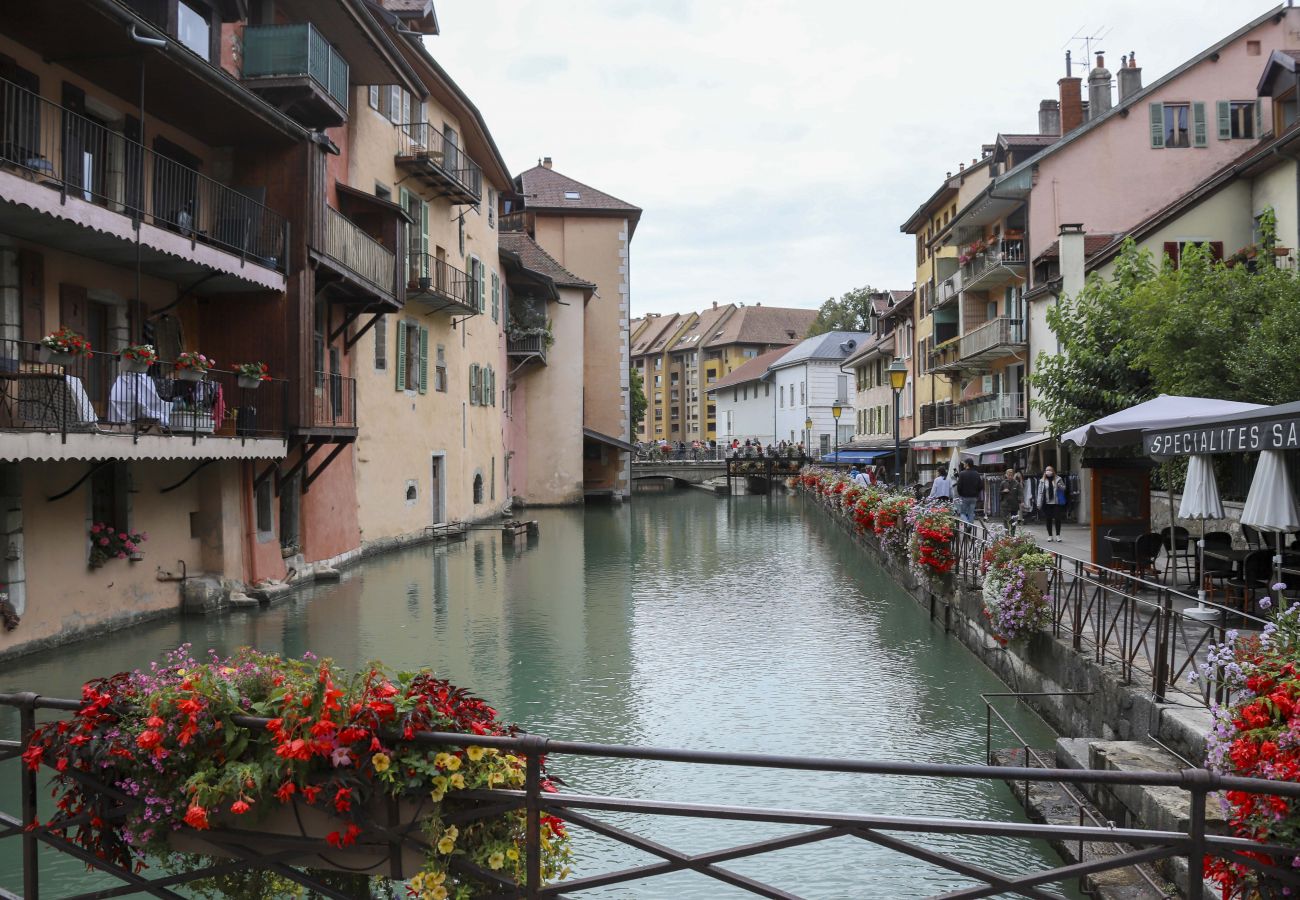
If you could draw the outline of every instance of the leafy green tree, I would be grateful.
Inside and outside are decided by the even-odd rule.
[[[829,298],[822,304],[816,317],[805,336],[810,337],[836,330],[847,331],[871,331],[872,296],[880,293],[868,285],[847,292],[839,298]]]
[[[636,368],[630,369],[629,385],[631,418],[633,432],[637,431],[637,426],[644,417],[648,404],[644,388],[644,379]]]

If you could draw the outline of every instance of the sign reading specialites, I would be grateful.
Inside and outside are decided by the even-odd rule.
[[[1158,459],[1200,454],[1224,454],[1254,452],[1266,450],[1283,450],[1300,449],[1300,416],[1289,416],[1276,419],[1263,419],[1234,425],[1220,424],[1208,426],[1190,426],[1144,433],[1144,441],[1148,455]]]

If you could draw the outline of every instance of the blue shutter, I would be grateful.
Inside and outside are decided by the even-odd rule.
[[[1165,145],[1164,116],[1163,103],[1153,102],[1149,104],[1151,136],[1151,147],[1155,149],[1163,149]]]

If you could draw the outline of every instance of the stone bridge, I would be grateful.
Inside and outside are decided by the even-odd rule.
[[[632,481],[647,479],[667,479],[694,484],[699,484],[713,478],[726,476],[727,465],[725,460],[709,461],[675,460],[665,461],[634,461],[632,465]]]

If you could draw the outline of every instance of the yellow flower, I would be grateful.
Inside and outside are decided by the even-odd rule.
[[[444,832],[444,836],[449,836],[453,841],[458,838],[459,834],[458,827],[453,825],[448,827]]]
[[[483,757],[485,752],[484,748],[473,745],[466,748],[466,754],[472,762],[479,762]]]
[[[372,758],[372,764],[376,772],[381,774],[385,772],[390,768],[391,760],[385,753],[377,753]]]
[[[453,789],[459,790],[464,789],[465,783],[463,775],[456,773],[451,776],[450,785]]]
[[[410,879],[408,883],[410,888],[418,892],[423,889],[424,881],[424,873],[420,872]]]
[[[517,861],[519,858],[519,853],[517,849],[512,847],[507,850],[505,855],[508,859],[512,861]]]
[[[445,790],[436,788],[430,792],[430,798],[432,802],[437,803],[441,802],[445,796]]]
[[[459,757],[453,755],[449,755],[446,761],[445,768],[453,772],[459,769],[461,765],[461,761]]]
[[[446,880],[446,873],[442,871],[427,873],[426,880],[426,886],[432,888],[444,884]]]
[[[438,852],[445,855],[449,854],[453,851],[455,844],[454,838],[444,836],[437,844],[437,848]]]
[[[448,761],[451,757],[446,752],[440,752],[435,756],[434,763],[437,768],[442,769],[448,767]]]
[[[500,869],[504,864],[504,854],[499,851],[491,854],[487,860],[489,868],[496,870]]]
[[[490,771],[487,777],[488,787],[494,787],[501,782],[503,777],[500,773]]]
[[[445,900],[448,896],[448,892],[446,888],[440,885],[433,888],[429,895],[434,900]]]

